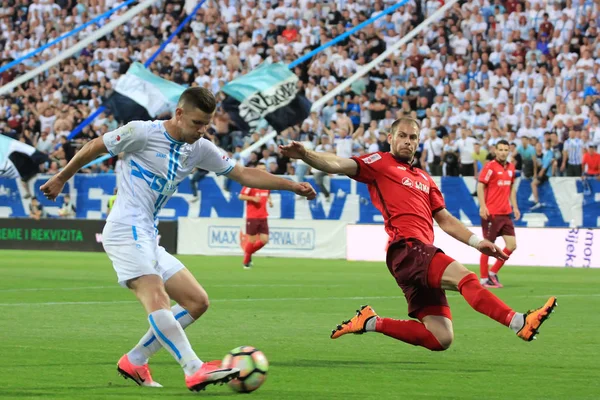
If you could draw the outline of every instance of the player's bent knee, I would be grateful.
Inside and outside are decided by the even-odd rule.
[[[182,307],[188,311],[192,318],[197,319],[207,311],[210,305],[208,296],[205,292],[201,292],[187,298],[179,303]]]
[[[452,331],[445,331],[443,332],[438,332],[434,335],[440,344],[441,348],[440,351],[446,350],[450,347],[453,342],[454,336]]]

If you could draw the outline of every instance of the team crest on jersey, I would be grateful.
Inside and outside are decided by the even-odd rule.
[[[404,177],[402,180],[402,184],[406,186],[411,187],[413,186],[413,183],[411,179],[407,177]]]
[[[381,155],[376,153],[362,160],[366,164],[371,164],[381,159]]]
[[[513,171],[510,170],[508,171],[507,172],[510,178],[511,176],[511,179],[513,175]]]

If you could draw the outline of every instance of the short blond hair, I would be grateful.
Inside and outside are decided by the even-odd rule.
[[[391,126],[390,133],[393,135],[397,132],[399,125],[403,123],[408,124],[412,124],[417,127],[420,133],[421,127],[420,123],[417,119],[410,117],[406,116],[402,116],[394,121]]]

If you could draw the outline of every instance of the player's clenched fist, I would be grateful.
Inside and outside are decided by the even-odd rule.
[[[307,182],[303,182],[301,183],[297,183],[294,187],[293,191],[298,195],[305,197],[309,200],[313,200],[316,196],[316,192],[312,186],[308,183]]]
[[[44,195],[46,197],[51,200],[55,200],[58,195],[62,192],[65,183],[57,174],[49,179],[46,183],[41,186],[40,189]]]
[[[300,143],[293,140],[290,144],[284,146],[280,144],[279,148],[282,154],[290,158],[297,159],[302,159],[306,154],[306,150],[304,146]]]

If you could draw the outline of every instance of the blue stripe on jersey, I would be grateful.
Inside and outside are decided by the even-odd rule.
[[[167,176],[167,180],[172,180],[172,171],[174,164],[174,150],[177,145],[176,143],[171,143],[169,151],[169,160]]]
[[[160,210],[160,206],[162,202],[162,201],[165,196],[161,194],[159,194],[155,203],[154,208],[155,210],[153,215],[155,220],[157,215]]]
[[[138,241],[137,229],[136,231],[136,226],[132,226],[132,232],[134,240]]]
[[[223,172],[215,174],[218,176],[225,175],[229,174],[232,170],[233,170],[234,166],[230,166]]]
[[[150,184],[155,177],[156,175],[150,171],[147,170],[137,163],[131,159],[130,164],[132,168],[132,175],[143,179],[148,183]],[[150,181],[147,180],[146,177],[150,178]]]

